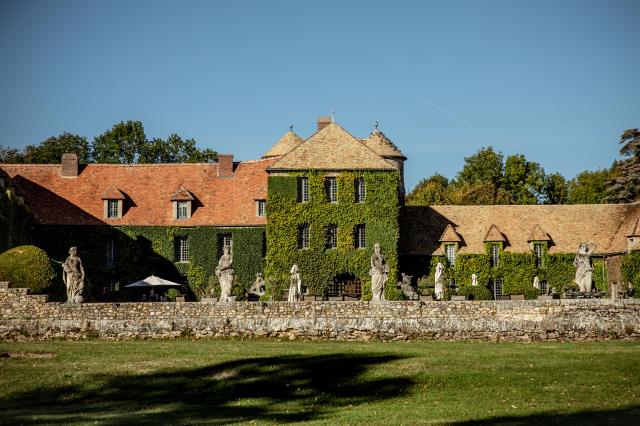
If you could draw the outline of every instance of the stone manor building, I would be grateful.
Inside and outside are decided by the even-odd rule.
[[[151,274],[186,283],[193,298],[205,295],[215,283],[213,271],[225,245],[232,246],[238,295],[250,287],[257,271],[284,282],[292,263],[299,264],[304,281],[315,295],[338,293],[348,284],[359,295],[366,295],[370,255],[374,243],[379,242],[389,265],[391,283],[405,271],[416,278],[430,273],[430,259],[439,255],[453,267],[462,255],[485,255],[496,266],[500,255],[530,254],[536,263],[544,256],[575,253],[580,243],[589,242],[597,244],[596,254],[604,266],[599,271],[610,293],[621,284],[620,259],[626,253],[640,247],[640,204],[580,205],[404,206],[404,164],[407,159],[398,147],[378,128],[365,138],[355,137],[329,118],[320,117],[315,133],[306,139],[289,130],[257,160],[235,162],[232,154],[220,154],[217,164],[79,164],[76,154],[64,154],[60,164],[0,164],[2,190],[11,189],[30,211],[32,241],[56,260],[65,260],[69,246],[76,246],[85,264],[92,299],[111,299],[128,283]],[[398,296],[395,286],[388,285],[390,294]]]

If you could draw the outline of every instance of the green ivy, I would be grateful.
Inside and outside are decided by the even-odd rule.
[[[400,201],[398,195],[399,173],[378,171],[342,172],[337,175],[338,189],[338,203],[327,203],[325,192],[326,173],[318,171],[309,171],[305,173],[294,173],[284,176],[269,176],[267,213],[268,219],[267,230],[268,252],[265,273],[280,283],[286,282],[292,264],[298,264],[303,284],[308,286],[310,294],[324,295],[329,284],[337,274],[350,274],[360,279],[363,284],[363,296],[365,300],[371,297],[369,270],[373,244],[379,242],[390,269],[385,295],[390,300],[402,299],[402,292],[394,286],[398,276],[398,261],[397,250],[399,234],[399,209]],[[309,178],[310,201],[303,203],[297,203],[297,179],[303,175]],[[359,224],[366,224],[366,249],[354,249],[354,227]],[[338,228],[338,242],[336,249],[326,249],[326,229],[329,224],[336,224]],[[365,178],[366,196],[364,203],[355,203],[354,180],[360,177]],[[298,249],[298,229],[303,224],[309,224],[309,249]]]
[[[633,251],[623,256],[621,270],[624,283],[631,283],[634,288],[634,298],[640,298],[640,251]]]
[[[159,226],[148,227],[128,226],[115,227],[103,226],[37,226],[35,234],[39,244],[54,260],[63,261],[67,258],[69,246],[77,246],[85,268],[88,282],[87,289],[90,299],[101,299],[102,285],[112,282],[119,282],[122,286],[152,274],[171,280],[188,284],[193,296],[198,298],[210,294],[212,278],[218,261],[220,237],[225,234],[231,234],[233,242],[234,268],[234,294],[241,298],[254,281],[256,272],[261,272],[264,266],[263,251],[264,227],[243,228],[193,227],[186,228]],[[175,236],[187,236],[189,241],[189,262],[183,263],[176,262],[174,240]],[[105,262],[106,244],[111,238],[117,242],[116,267],[108,268]]]

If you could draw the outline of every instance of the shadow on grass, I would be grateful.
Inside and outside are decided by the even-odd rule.
[[[403,396],[414,383],[408,378],[375,378],[364,374],[374,369],[384,369],[384,364],[403,357],[394,355],[331,354],[318,356],[289,356],[243,359],[197,368],[145,374],[110,375],[87,375],[83,383],[36,389],[32,391],[9,395],[0,400],[0,423],[15,424],[57,424],[80,423],[156,425],[154,424],[223,424],[253,420],[276,422],[292,422],[327,418],[331,412],[342,407]]]
[[[524,416],[503,416],[490,418],[483,420],[476,420],[451,423],[460,426],[496,425],[494,424],[507,425],[583,425],[636,425],[640,424],[640,405],[616,409],[599,411],[595,410],[590,410],[573,413],[564,413],[550,412]]]

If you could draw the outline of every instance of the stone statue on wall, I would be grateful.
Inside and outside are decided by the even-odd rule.
[[[477,277],[477,276],[474,272],[471,277],[472,281],[472,286],[478,286]]]
[[[539,290],[540,290],[540,281],[538,276],[536,275],[533,280],[533,287]]]
[[[256,273],[256,278],[254,282],[249,291],[249,300],[259,300],[259,298],[265,294],[265,285],[262,273]]]
[[[217,266],[215,269],[215,274],[219,280],[221,291],[220,298],[220,302],[226,302],[230,301],[230,296],[233,284],[233,277],[234,273],[233,266],[233,257],[231,253],[231,248],[228,244],[223,247],[223,254],[220,258]]]
[[[591,262],[591,256],[595,251],[597,247],[594,243],[584,243],[579,246],[578,251],[574,260],[573,264],[576,268],[575,281],[581,292],[592,292],[593,268]]]
[[[400,288],[403,292],[404,296],[409,300],[414,300],[418,298],[418,294],[411,284],[412,276],[408,275],[404,273],[401,273],[402,281],[398,283],[397,288]]]
[[[298,266],[295,263],[290,270],[291,275],[290,278],[290,286],[288,296],[288,302],[297,302],[300,300],[300,296],[302,292],[302,286],[301,279]]]
[[[84,287],[84,278],[85,274],[81,259],[77,255],[77,248],[72,246],[69,250],[69,255],[63,264],[63,280],[64,280],[67,292],[67,303],[76,304],[84,302],[82,294]]]
[[[442,280],[442,276],[444,269],[444,265],[439,261],[436,267],[435,278],[435,286],[434,295],[436,300],[441,300],[443,296],[444,292],[444,288]]]
[[[378,302],[385,301],[384,291],[388,276],[389,268],[385,261],[385,259],[381,252],[380,244],[376,243],[374,245],[374,252],[371,258],[371,268],[369,273],[372,278],[372,302]]]

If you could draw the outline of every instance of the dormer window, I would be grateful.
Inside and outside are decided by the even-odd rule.
[[[173,207],[173,218],[177,220],[187,220],[191,218],[192,212],[192,203],[195,198],[193,196],[190,192],[183,187],[182,187],[177,191],[175,192],[171,198],[172,203]]]
[[[121,219],[123,215],[123,206],[125,198],[124,194],[116,187],[110,187],[105,190],[102,196],[103,204],[103,214],[104,218],[112,220]]]
[[[444,244],[444,250],[447,261],[450,266],[455,266],[457,248],[457,244],[453,243],[449,244]]]

